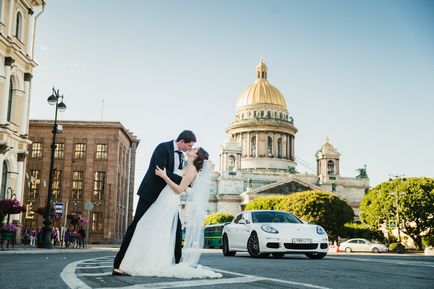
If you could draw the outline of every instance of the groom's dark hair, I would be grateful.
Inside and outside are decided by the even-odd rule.
[[[186,143],[194,142],[198,142],[196,141],[196,137],[195,135],[192,131],[188,130],[183,130],[179,135],[176,140],[176,142],[178,142],[182,140]]]

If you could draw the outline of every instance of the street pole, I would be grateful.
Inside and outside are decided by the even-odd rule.
[[[59,94],[59,90],[56,91],[53,86],[53,93],[48,99],[49,104],[55,105],[55,115],[52,134],[53,132],[51,147],[50,165],[48,190],[47,197],[46,208],[43,225],[42,239],[39,246],[41,248],[52,249],[51,236],[52,228],[51,209],[52,187],[53,176],[54,166],[54,156],[56,145],[56,137],[58,126],[57,122],[57,118],[58,110],[63,111],[66,109],[66,105],[63,102],[63,95],[61,96]],[[58,102],[61,97],[61,102]]]

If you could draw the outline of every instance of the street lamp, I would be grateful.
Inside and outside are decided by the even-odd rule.
[[[404,251],[404,247],[401,243],[400,228],[400,218],[399,216],[400,204],[399,200],[400,196],[404,195],[404,193],[403,192],[399,192],[398,185],[399,187],[399,180],[401,180],[401,177],[404,182],[406,181],[405,175],[390,175],[389,181],[390,180],[391,181],[394,179],[398,180],[397,182],[396,189],[395,187],[396,192],[391,192],[392,197],[394,194],[396,198],[396,215],[397,231],[398,235],[397,246],[397,253],[401,253]]]
[[[66,110],[66,106],[63,101],[63,95],[59,95],[59,90],[57,90],[53,87],[52,91],[54,92],[49,96],[47,100],[50,105],[55,105],[55,115],[53,129],[52,134],[53,132],[51,147],[51,151],[50,166],[49,177],[48,192],[44,220],[43,225],[42,239],[40,243],[39,247],[43,248],[52,249],[51,236],[52,229],[51,208],[52,186],[54,164],[54,156],[56,145],[56,135],[58,132],[57,115],[58,111],[62,112]]]

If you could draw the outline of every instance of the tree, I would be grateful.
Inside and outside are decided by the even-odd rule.
[[[230,222],[233,220],[234,216],[228,213],[221,212],[218,212],[210,214],[205,218],[204,223],[204,225],[218,224],[221,223]]]
[[[317,191],[308,191],[291,194],[283,199],[277,207],[278,210],[288,211],[300,218],[306,221],[320,225],[325,229],[328,234],[330,240],[338,241],[338,237],[344,232],[344,224],[353,221],[354,213],[351,207],[344,200],[329,192],[315,190]]]
[[[412,239],[418,249],[422,249],[422,240],[424,236],[428,236],[434,231],[434,178],[418,177],[420,178],[409,178],[405,180],[399,179],[382,183],[369,191],[367,195],[362,199],[360,216],[362,221],[371,226],[376,228],[385,222],[396,219],[397,208],[399,204],[400,229]]]
[[[286,196],[278,195],[270,195],[266,196],[258,197],[251,201],[246,205],[245,210],[275,210],[276,208],[285,197]]]

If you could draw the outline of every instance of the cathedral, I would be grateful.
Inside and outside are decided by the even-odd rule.
[[[359,213],[359,205],[363,196],[369,187],[369,180],[366,173],[366,168],[360,169],[357,177],[341,177],[339,169],[340,153],[327,139],[316,153],[316,174],[310,173],[300,173],[296,172],[297,161],[294,151],[296,134],[298,130],[294,124],[294,119],[289,115],[285,99],[281,92],[268,81],[268,69],[262,58],[256,68],[256,80],[239,97],[236,104],[236,112],[233,120],[226,129],[227,137],[225,143],[221,145],[219,156],[219,167],[214,167],[211,187],[209,212],[227,212],[234,215],[242,211],[248,202],[260,196],[274,194],[286,195],[307,190],[320,190],[332,192],[345,200],[354,210],[357,217]]]

